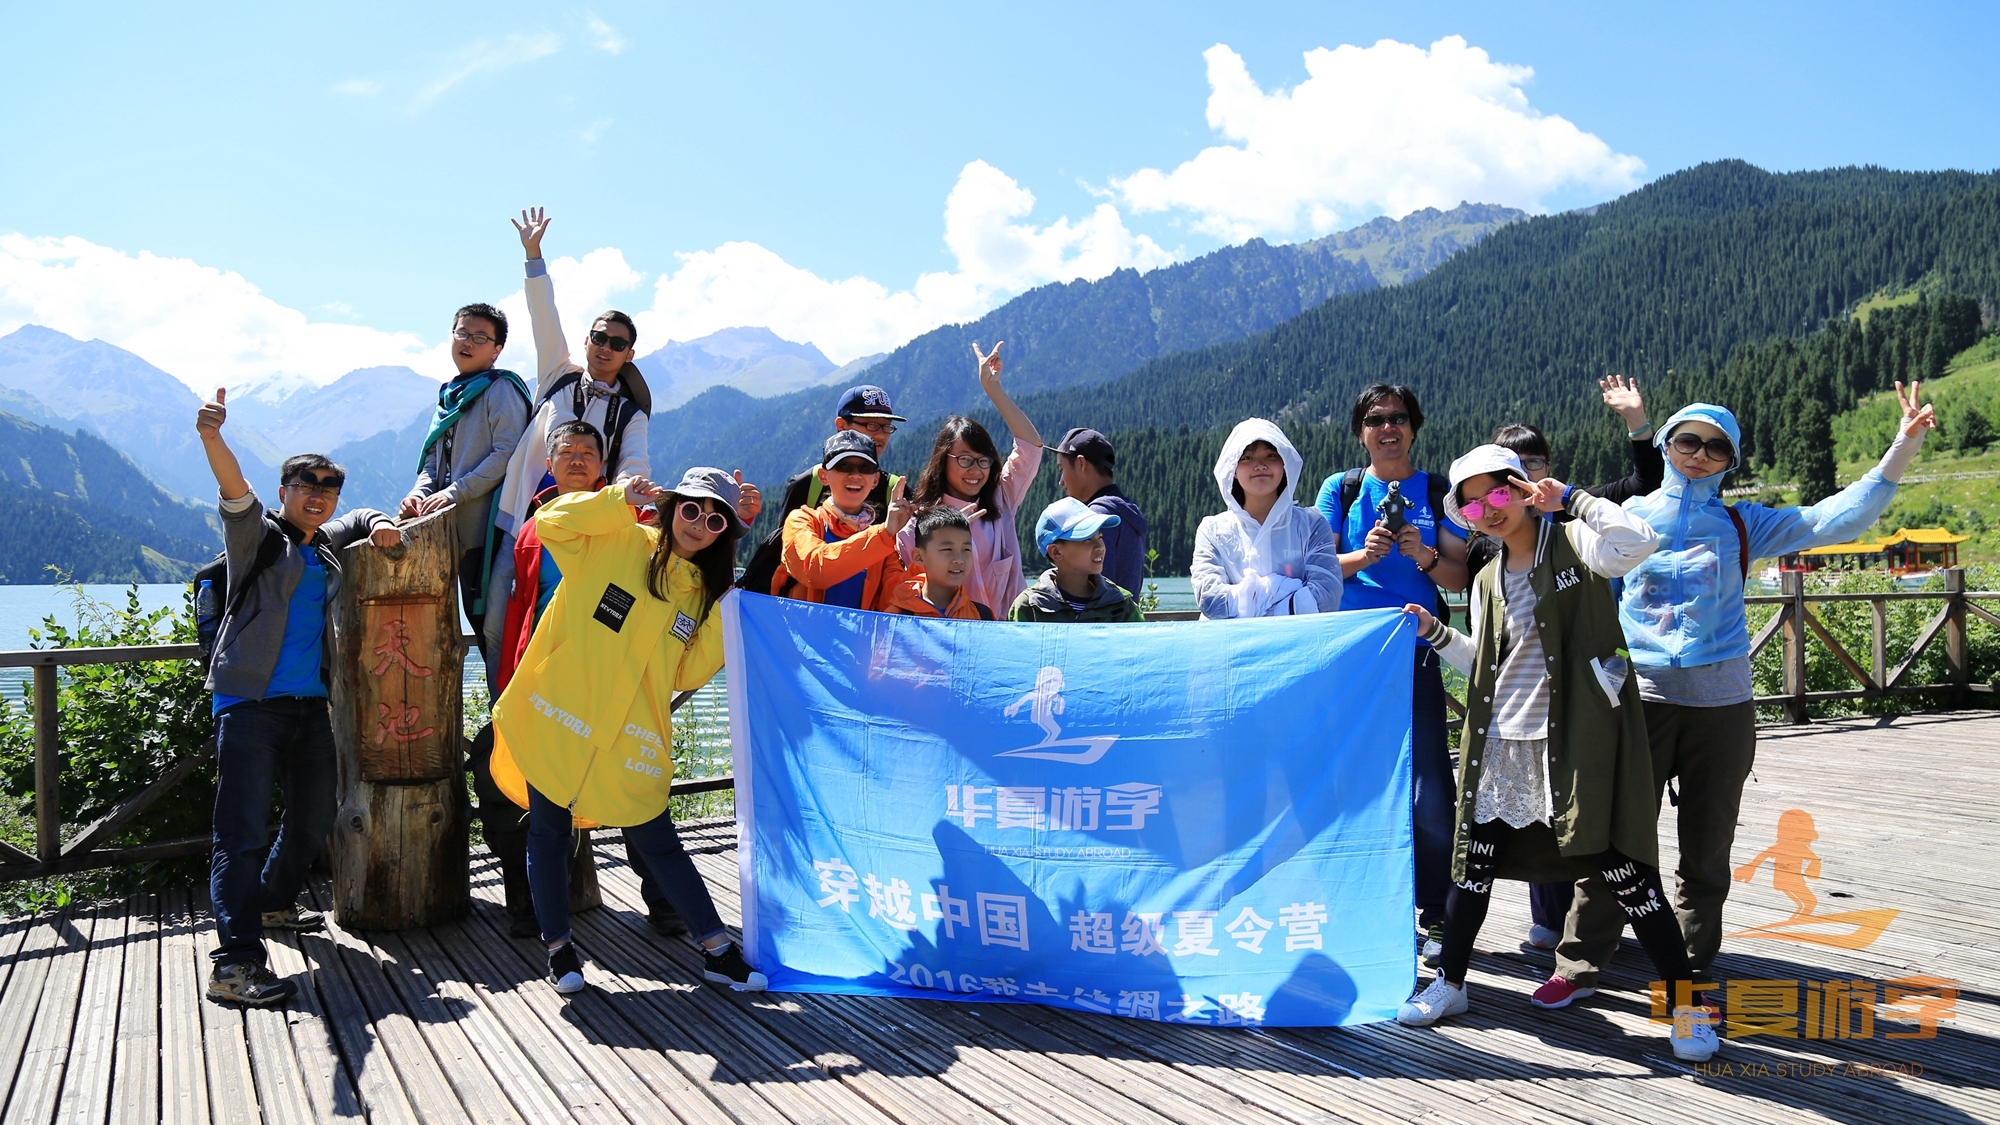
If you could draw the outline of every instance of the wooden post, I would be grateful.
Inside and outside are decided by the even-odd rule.
[[[1955,685],[1950,697],[1954,708],[1962,709],[1967,706],[1969,675],[1966,626],[1967,620],[1967,600],[1965,596],[1965,570],[1953,566],[1944,572],[1948,616],[1945,629],[1946,653],[1950,682]]]
[[[1886,599],[1879,598],[1871,599],[1872,623],[1871,646],[1872,674],[1878,688],[1886,690],[1887,686],[1886,678],[1888,666],[1886,659]]]
[[[44,863],[60,859],[61,847],[59,713],[57,691],[58,668],[52,664],[38,664],[33,667],[33,699],[34,715],[36,840],[38,857]]]
[[[343,551],[341,588],[334,610],[333,722],[340,763],[340,802],[330,848],[335,916],[345,928],[389,930],[430,926],[464,917],[470,910],[467,801],[462,791],[462,677],[465,649],[458,626],[456,513],[449,507],[403,526],[403,545],[383,550],[361,542]]]
[[[1780,573],[1780,592],[1787,600],[1781,611],[1789,611],[1789,618],[1782,627],[1783,693],[1788,697],[1784,709],[1790,722],[1800,724],[1808,722],[1809,718],[1805,696],[1807,689],[1805,647],[1807,630],[1802,572],[1787,570]]]

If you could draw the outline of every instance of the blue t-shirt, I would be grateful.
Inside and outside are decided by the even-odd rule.
[[[285,631],[278,660],[264,698],[292,697],[326,697],[327,689],[321,678],[322,638],[325,626],[326,573],[315,549],[308,547],[303,552],[306,567],[288,603]],[[213,713],[219,713],[227,707],[246,699],[217,692],[213,696]]]
[[[538,589],[535,604],[533,627],[538,627],[539,623],[551,602],[562,577],[560,570],[552,555],[546,547],[542,547],[540,565],[538,571]]]
[[[1428,607],[1435,606],[1438,588],[1431,578],[1418,570],[1415,562],[1393,548],[1388,555],[1344,581],[1341,610],[1396,608],[1412,603]],[[1380,516],[1377,507],[1387,496],[1387,483],[1364,471],[1358,498],[1347,513],[1337,512],[1342,474],[1331,475],[1323,484],[1315,504],[1338,534],[1340,552],[1359,550]],[[1436,549],[1439,515],[1430,509],[1428,475],[1420,471],[1400,483],[1406,518],[1420,529],[1423,543]]]
[[[867,574],[865,570],[827,588],[824,597],[824,604],[859,609],[864,594]],[[840,542],[843,537],[836,535],[830,520],[827,527],[823,532],[823,540],[828,543]]]

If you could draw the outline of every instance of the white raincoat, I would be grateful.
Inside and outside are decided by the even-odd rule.
[[[1302,457],[1275,423],[1251,417],[1232,429],[1215,464],[1215,476],[1227,511],[1205,518],[1198,528],[1191,567],[1192,587],[1203,619],[1275,616],[1338,610],[1342,583],[1335,536],[1325,517],[1314,507],[1297,505],[1292,496],[1301,479]],[[1280,453],[1286,476],[1281,494],[1265,522],[1258,524],[1232,495],[1237,463],[1246,448],[1258,441],[1268,442]]]

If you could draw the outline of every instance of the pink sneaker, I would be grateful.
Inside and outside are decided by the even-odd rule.
[[[1566,1007],[1576,1000],[1583,999],[1595,994],[1596,988],[1579,986],[1560,975],[1552,975],[1549,980],[1531,995],[1531,1003],[1538,1007],[1546,1009],[1558,1009]]]

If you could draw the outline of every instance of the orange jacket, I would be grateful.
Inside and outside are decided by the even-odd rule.
[[[983,608],[969,596],[964,587],[960,587],[955,593],[946,613],[942,613],[923,596],[926,582],[923,572],[919,570],[892,589],[886,611],[913,616],[967,620],[995,620],[991,607]]]
[[[879,523],[857,534],[828,542],[825,534],[831,520],[830,499],[819,507],[794,509],[786,518],[783,539],[783,568],[775,574],[771,593],[799,600],[824,603],[827,589],[865,571],[860,609],[885,611],[894,591],[907,577],[900,561],[896,538],[885,523]]]

